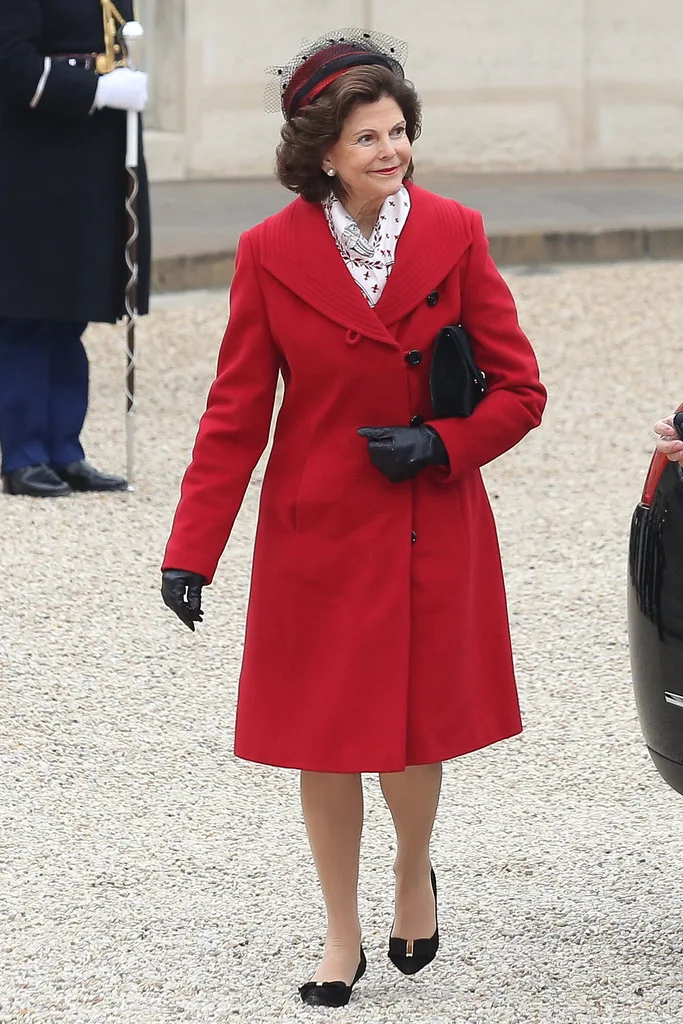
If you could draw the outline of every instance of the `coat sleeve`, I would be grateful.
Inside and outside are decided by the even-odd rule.
[[[473,211],[472,230],[473,238],[462,283],[461,306],[461,323],[469,335],[477,365],[486,372],[488,392],[470,417],[432,420],[428,423],[441,437],[447,450],[450,468],[440,476],[447,483],[488,463],[515,445],[533,428],[539,425],[546,400],[546,391],[540,381],[538,365],[530,343],[519,325],[515,303],[510,291],[491,258],[481,215]]]
[[[51,61],[40,54],[34,43],[42,34],[42,12],[39,0],[0,0],[0,94],[5,102],[25,108],[31,108],[54,115],[69,118],[87,117],[91,110],[97,86],[97,78],[94,73],[62,62]]]
[[[184,569],[202,574],[210,583],[230,533],[252,473],[267,444],[275,399],[280,357],[271,337],[250,239],[246,233],[240,240],[230,295],[230,316],[219,354],[217,376],[209,392],[206,410],[201,420],[190,464],[182,481],[181,495],[161,568]]]

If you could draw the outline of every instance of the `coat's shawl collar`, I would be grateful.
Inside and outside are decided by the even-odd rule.
[[[410,184],[411,210],[397,246],[396,261],[384,290],[375,308],[375,312],[387,326],[396,323],[425,301],[428,294],[436,289],[457,264],[472,242],[470,221],[464,209],[456,202],[436,195]]]
[[[357,334],[393,345],[396,341],[388,328],[416,308],[444,279],[457,263],[472,241],[469,221],[460,205],[410,184],[411,211],[398,243],[396,262],[380,299],[374,309],[370,307],[340,257],[321,208],[299,199],[255,229],[259,234],[260,259],[263,268],[319,312]]]
[[[263,268],[320,313],[359,335],[394,345],[395,340],[370,306],[349,273],[336,247],[321,206],[298,199],[278,214],[261,224],[260,258]]]

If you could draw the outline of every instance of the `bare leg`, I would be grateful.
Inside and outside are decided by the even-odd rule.
[[[401,772],[380,774],[380,780],[383,793],[395,824],[398,846],[394,869],[396,877],[396,908],[393,935],[406,939],[430,938],[436,927],[434,899],[430,879],[430,860],[429,845],[440,794],[442,771],[441,762],[429,765],[411,766]]]
[[[350,985],[358,965],[361,932],[358,914],[357,896],[360,844],[363,820],[363,799],[360,775],[301,771],[301,800],[306,828],[325,902],[327,915],[327,930],[323,960],[311,980],[322,981],[342,981]]]

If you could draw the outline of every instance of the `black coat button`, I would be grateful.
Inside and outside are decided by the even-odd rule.
[[[412,417],[410,421],[410,425],[415,427],[420,426],[425,423],[425,418],[419,414]]]
[[[422,361],[423,357],[422,353],[418,350],[411,350],[405,355],[405,359],[408,364],[412,366],[418,366]]]
[[[429,306],[432,307],[436,306],[439,300],[439,295],[438,291],[433,291],[427,296],[426,301]]]
[[[417,535],[415,531],[412,531],[411,534],[411,542],[414,543],[415,543],[417,539]]]

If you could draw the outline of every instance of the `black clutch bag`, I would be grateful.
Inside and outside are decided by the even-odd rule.
[[[468,417],[486,393],[486,380],[484,372],[478,368],[475,362],[466,332],[460,325],[449,325],[440,330],[435,340],[430,373],[430,389],[434,418]]]

